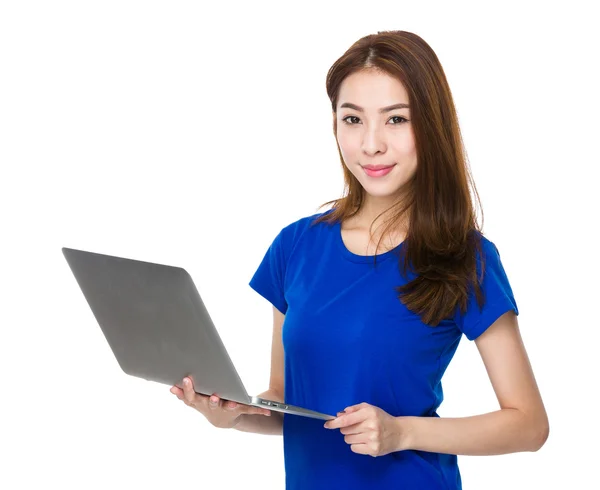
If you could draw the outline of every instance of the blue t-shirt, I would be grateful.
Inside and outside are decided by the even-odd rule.
[[[473,341],[501,315],[512,308],[518,316],[518,309],[496,246],[484,236],[482,246],[486,261],[483,289],[486,301],[481,312],[472,291],[466,315],[460,313],[434,327],[425,324],[399,301],[394,287],[404,284],[414,277],[409,270],[405,279],[399,266],[399,256],[403,243],[390,251],[378,254],[376,265],[372,256],[357,255],[347,249],[342,239],[340,223],[310,225],[311,220],[331,210],[302,218],[284,227],[274,239],[249,284],[255,290],[285,315],[282,334],[285,372],[284,399],[286,403],[333,415],[351,405],[367,402],[394,416],[438,417],[436,412],[443,399],[441,379],[464,334]],[[323,420],[284,414],[283,425],[284,460],[287,490],[375,489],[461,489],[461,481],[456,455],[407,450],[376,457],[353,452],[339,429],[325,429]],[[479,253],[476,263],[480,274]]]

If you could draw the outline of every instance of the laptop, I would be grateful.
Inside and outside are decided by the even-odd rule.
[[[290,414],[331,421],[334,416],[277,401],[265,399],[248,394],[215,327],[190,275],[182,268],[63,247],[62,251],[74,276],[122,370],[129,375],[172,386],[181,386],[183,378],[189,375],[198,394],[213,395],[243,404]]]

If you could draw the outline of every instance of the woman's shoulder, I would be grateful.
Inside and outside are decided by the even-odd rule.
[[[481,231],[477,230],[475,232],[476,236],[480,239],[481,247],[484,256],[493,255],[497,255],[499,252],[495,242]]]
[[[280,230],[278,237],[284,245],[284,248],[290,250],[296,247],[300,244],[309,242],[313,244],[320,239],[324,235],[320,232],[326,227],[331,225],[324,221],[317,222],[320,217],[330,213],[331,209],[323,212],[315,213],[308,215],[304,215],[289,222]]]
[[[486,271],[493,270],[497,270],[503,268],[501,256],[499,249],[495,241],[478,230],[476,233],[480,238],[480,247],[476,247],[475,253],[476,257],[476,266],[478,273],[481,271],[482,259]]]
[[[311,228],[323,226],[327,226],[327,222],[323,221],[318,222],[317,220],[321,217],[331,213],[332,211],[331,209],[323,212],[315,213],[309,215],[305,215],[290,222],[284,226],[282,231],[287,234],[297,235],[305,232]]]

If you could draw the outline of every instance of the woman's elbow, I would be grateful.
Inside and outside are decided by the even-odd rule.
[[[549,422],[547,416],[545,415],[538,417],[533,425],[534,429],[531,431],[531,435],[529,439],[530,445],[530,451],[535,452],[542,448],[549,436]]]

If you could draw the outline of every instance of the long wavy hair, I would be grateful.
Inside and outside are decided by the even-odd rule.
[[[389,230],[394,231],[402,222],[407,229],[399,261],[400,269],[405,278],[409,267],[416,276],[413,280],[395,288],[399,300],[411,311],[419,315],[424,324],[436,326],[444,319],[452,318],[459,306],[462,313],[466,312],[469,292],[474,290],[480,309],[484,301],[481,285],[485,267],[481,241],[483,221],[480,229],[470,193],[471,188],[481,207],[481,201],[471,174],[451,92],[441,64],[432,48],[418,35],[405,31],[380,31],[357,40],[331,67],[326,76],[326,90],[331,101],[334,118],[333,131],[337,141],[337,106],[340,87],[344,79],[351,74],[363,70],[375,70],[389,75],[401,82],[408,93],[412,127],[416,144],[417,164],[416,171],[399,200],[378,216],[390,212],[376,249]],[[345,165],[340,149],[337,143],[345,184],[343,197],[322,204],[319,208],[333,204],[331,211],[317,218],[313,224],[323,221],[331,223],[344,221],[358,213],[365,198],[365,190]],[[481,256],[481,276],[477,277],[476,252]]]

